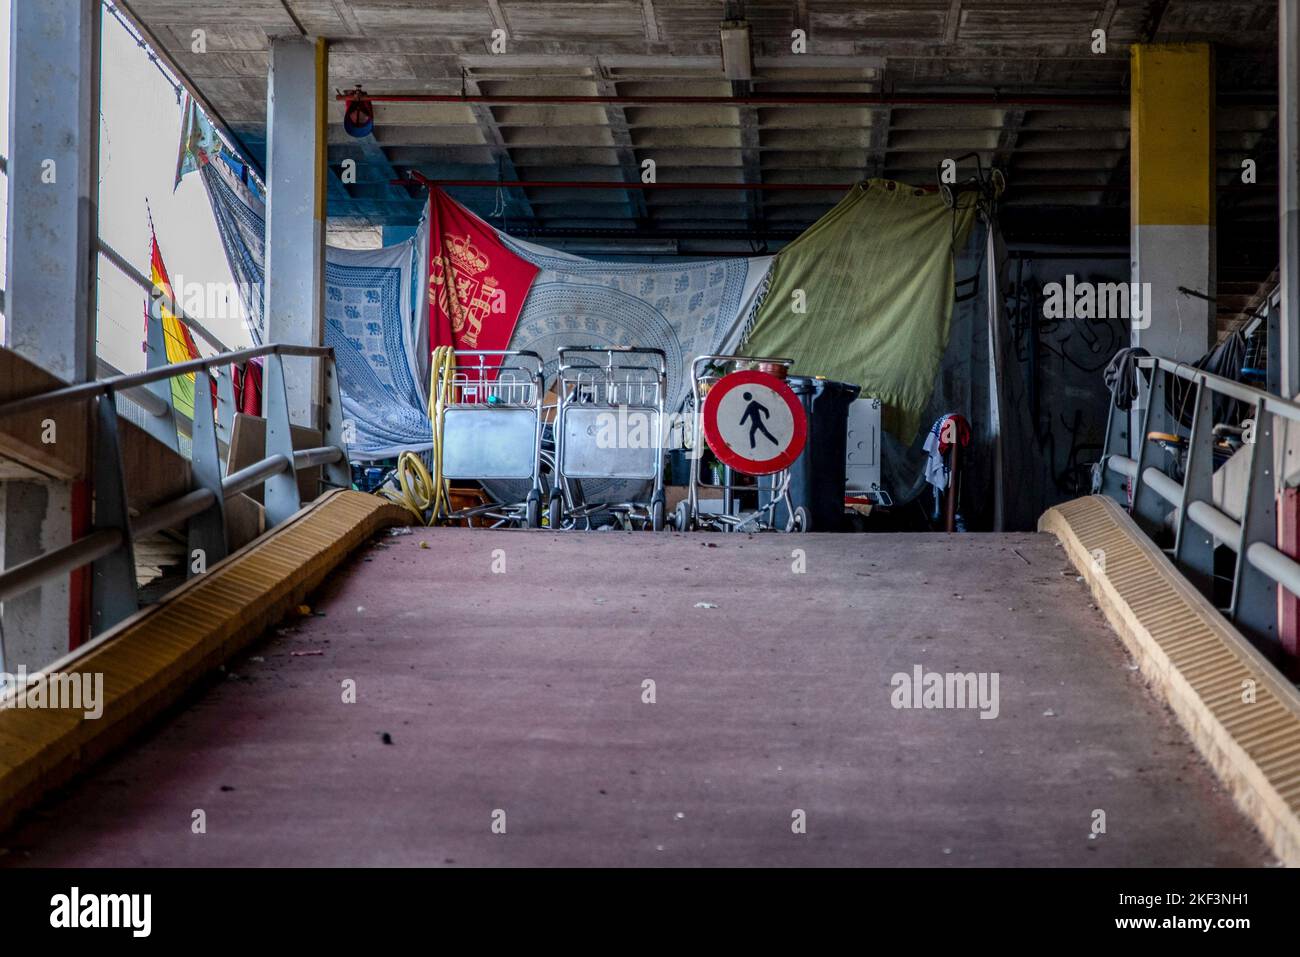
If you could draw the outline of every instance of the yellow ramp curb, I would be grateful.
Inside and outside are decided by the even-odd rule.
[[[1281,861],[1290,866],[1300,866],[1300,692],[1284,679],[1178,571],[1169,559],[1115,502],[1102,496],[1088,496],[1050,509],[1039,519],[1039,530],[1055,534],[1090,587],[1098,604],[1148,679],[1160,692],[1245,815],[1254,822]]]
[[[176,589],[159,603],[145,609],[49,667],[22,689],[10,689],[0,700],[0,831],[22,810],[118,745],[182,694],[191,685],[262,634],[305,598],[351,551],[383,527],[409,523],[408,512],[375,496],[347,490],[335,490],[315,501],[280,526]],[[86,718],[82,708],[28,706],[54,695],[63,675],[103,675],[103,713],[98,719]]]

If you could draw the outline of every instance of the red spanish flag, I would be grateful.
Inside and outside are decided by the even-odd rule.
[[[177,317],[167,305],[160,303],[161,322],[167,363],[172,364],[199,358],[199,352],[188,327]],[[171,378],[171,385],[174,407],[186,417],[192,417],[194,413],[194,373]],[[151,228],[151,279],[155,287],[172,302],[177,302],[172,288],[156,237]],[[149,308],[146,302],[145,319],[149,323]]]
[[[507,348],[525,299],[538,269],[502,244],[490,226],[435,187],[430,187],[429,227],[430,231],[430,253],[428,294],[431,349],[441,345],[453,345],[457,349],[502,350]]]

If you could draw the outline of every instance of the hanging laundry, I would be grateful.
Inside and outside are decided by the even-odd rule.
[[[246,414],[260,416],[262,407],[261,358],[256,358],[244,364],[232,367],[236,411]]]
[[[948,413],[935,420],[922,448],[927,454],[925,469],[925,480],[940,491],[946,490],[950,477],[950,458],[948,454],[954,443],[964,449],[969,446],[971,438],[971,429],[966,419],[958,413]]]

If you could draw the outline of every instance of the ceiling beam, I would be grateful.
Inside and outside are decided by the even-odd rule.
[[[1028,111],[1023,109],[1010,109],[1004,112],[1003,125],[999,135],[998,145],[994,152],[992,164],[995,168],[1000,168],[1009,179],[1011,162],[1017,146],[1021,128]]]
[[[1094,29],[1100,29],[1109,32],[1114,17],[1117,11],[1119,0],[1104,0],[1101,8],[1094,22]]]
[[[604,106],[606,121],[622,173],[623,180],[628,183],[639,182],[641,174],[624,109],[619,103],[611,102]],[[628,190],[626,195],[638,227],[644,227],[649,221],[649,211],[644,192],[639,190]],[[592,65],[597,91],[602,96],[615,97],[617,93],[615,84],[605,75],[598,62]]]
[[[661,39],[655,8],[652,0],[642,0],[642,11],[646,40],[651,43],[660,43]]]
[[[516,180],[520,178],[500,128],[490,107],[484,103],[471,103],[471,108],[477,127],[482,133],[499,167],[501,180]],[[523,189],[513,190],[512,198],[524,208],[528,217],[533,217],[535,213]],[[478,81],[470,77],[467,70],[462,79],[463,87],[466,94],[471,97],[480,96]]]
[[[945,22],[944,43],[950,45],[957,41],[960,24],[962,8],[962,0],[950,0]]]

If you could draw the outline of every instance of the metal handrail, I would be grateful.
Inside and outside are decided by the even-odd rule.
[[[67,386],[47,392],[29,396],[0,405],[0,418],[48,405],[84,400],[122,390],[129,387],[148,384],[195,372],[210,370],[215,367],[241,363],[253,358],[271,355],[326,358],[333,359],[333,348],[278,344],[248,348],[190,360],[137,373],[126,374]]]
[[[1264,401],[1265,411],[1300,422],[1300,403],[1267,392],[1198,368],[1186,362],[1179,362],[1156,356],[1142,356],[1135,360],[1138,367],[1147,369],[1158,368],[1181,379],[1197,384],[1204,382],[1216,393],[1253,405],[1260,401]]]
[[[296,471],[325,465],[328,485],[348,486],[347,452],[343,437],[342,405],[331,347],[270,344],[186,361],[141,372],[55,388],[0,405],[0,417],[69,402],[95,400],[95,529],[81,538],[0,572],[0,603],[92,562],[96,565],[93,595],[95,631],[103,631],[137,610],[133,541],[138,538],[187,521],[191,549],[201,548],[214,563],[227,554],[224,501],[264,482],[268,527],[284,520],[300,507]],[[193,426],[192,474],[196,487],[133,518],[128,515],[114,397],[117,392],[194,372],[196,399],[210,402],[210,369],[267,356],[264,400],[267,423],[266,457],[222,477],[213,410],[196,404]],[[303,450],[293,450],[282,364],[284,356],[322,359],[328,384],[323,430],[328,445]],[[0,643],[0,667],[4,659]]]
[[[1137,442],[1128,442],[1129,414],[1110,404],[1105,445],[1094,488],[1126,505],[1140,525],[1153,535],[1172,525],[1176,539],[1170,557],[1191,582],[1213,600],[1216,547],[1224,544],[1236,554],[1230,605],[1224,611],[1235,624],[1276,661],[1282,657],[1274,590],[1278,585],[1300,597],[1300,563],[1275,548],[1277,480],[1274,441],[1278,420],[1300,422],[1300,403],[1165,357],[1146,356],[1135,359],[1135,365],[1148,374],[1138,374],[1145,409]],[[1214,500],[1214,396],[1235,400],[1253,408],[1254,425],[1240,519],[1228,515]],[[1194,386],[1194,409],[1191,428],[1186,430],[1168,408],[1166,397],[1172,380],[1182,380]],[[1187,434],[1181,482],[1176,476],[1172,457],[1161,464],[1152,452],[1153,433]],[[1122,442],[1137,450],[1137,459],[1117,450]]]

